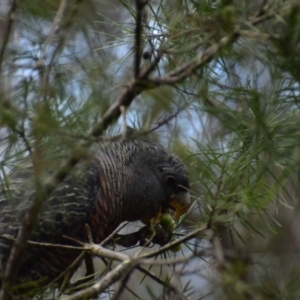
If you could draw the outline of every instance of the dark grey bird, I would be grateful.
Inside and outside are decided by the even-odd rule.
[[[37,223],[30,238],[31,241],[43,242],[66,245],[77,245],[64,237],[68,236],[78,241],[87,242],[85,224],[89,225],[94,243],[99,243],[112,233],[122,222],[139,220],[147,224],[161,212],[170,209],[175,210],[176,218],[186,212],[190,204],[188,172],[185,165],[176,155],[168,153],[162,146],[153,141],[128,139],[118,139],[94,145],[89,155],[90,159],[79,164],[74,170],[56,189],[43,205],[39,215]],[[15,238],[17,234],[22,220],[32,200],[34,185],[30,177],[32,170],[18,166],[11,174],[9,178],[9,184],[3,182],[0,194],[0,252],[2,265],[4,271],[14,241],[1,237],[5,235]],[[33,282],[35,286],[45,286],[59,276],[78,256],[81,252],[57,248],[32,245],[28,245],[22,258],[22,262],[17,276],[16,285]]]

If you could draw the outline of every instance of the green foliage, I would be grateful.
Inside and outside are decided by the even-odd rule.
[[[299,258],[292,259],[291,252],[298,252],[298,246],[300,134],[299,88],[300,80],[299,42],[300,38],[300,7],[297,1],[172,1],[146,2],[147,13],[141,32],[141,48],[136,50],[136,8],[132,1],[72,1],[62,8],[62,1],[21,1],[16,9],[14,26],[10,30],[6,19],[6,30],[1,30],[1,46],[0,59],[1,83],[0,108],[0,157],[2,177],[7,179],[6,174],[27,157],[42,173],[57,168],[79,143],[90,138],[87,134],[134,79],[134,63],[140,54],[140,71],[145,71],[157,58],[159,62],[148,77],[144,79],[141,94],[137,93],[133,103],[107,132],[122,132],[127,125],[137,128],[144,134],[154,131],[160,141],[184,159],[190,171],[193,204],[188,215],[182,219],[176,229],[176,238],[182,238],[197,228],[206,227],[214,232],[199,233],[183,243],[182,251],[192,265],[195,260],[199,270],[186,269],[173,261],[156,272],[163,282],[166,274],[176,275],[182,283],[180,290],[194,299],[299,299]],[[130,297],[137,299],[173,299],[174,291],[154,280],[155,291],[145,285],[139,294],[131,287]],[[200,53],[210,56],[207,62],[198,65]],[[192,282],[201,279],[206,289],[198,289]],[[178,257],[166,251],[162,258],[168,260]],[[214,275],[207,275],[203,268],[204,260]],[[185,270],[190,276],[191,283],[185,282]],[[279,273],[284,261],[284,276]],[[228,38],[229,42],[223,47],[221,42]]]

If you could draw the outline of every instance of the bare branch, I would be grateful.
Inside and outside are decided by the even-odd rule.
[[[110,286],[119,280],[125,278],[135,267],[139,268],[141,264],[153,264],[153,259],[146,259],[155,256],[169,249],[174,246],[194,237],[201,233],[203,231],[207,230],[206,225],[177,240],[163,247],[156,251],[152,251],[151,253],[138,256],[131,257],[127,255],[122,253],[109,250],[95,244],[87,244],[85,248],[90,250],[91,254],[101,257],[103,257],[115,260],[122,261],[117,267],[108,273],[98,282],[91,286],[68,297],[63,297],[60,299],[67,300],[74,300],[81,299],[85,297],[95,297],[106,290]],[[212,233],[208,230],[207,234],[209,235]],[[173,288],[174,291],[178,292],[177,289]],[[160,262],[164,264],[168,262]],[[186,262],[186,259],[183,260]]]
[[[205,231],[208,236],[210,234],[210,230],[209,229],[208,230],[206,225],[202,226],[197,229],[184,236],[183,237],[178,239],[173,242],[166,245],[155,251],[153,251],[149,253],[144,254],[140,257],[144,258],[148,258],[156,256],[168,250],[173,247],[182,243],[189,240],[190,239],[196,237],[203,232],[204,233]]]
[[[138,260],[136,259],[130,259],[132,260],[127,260],[120,264],[114,269],[110,272],[105,275],[100,281],[90,287],[89,287],[70,296],[60,298],[63,300],[78,300],[87,298],[92,297],[96,297],[117,281],[127,276],[132,269],[138,264]]]

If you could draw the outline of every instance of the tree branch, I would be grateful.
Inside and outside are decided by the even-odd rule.
[[[16,17],[16,13],[18,6],[18,0],[14,0],[11,2],[11,6],[10,9],[8,13],[7,20],[6,32],[5,32],[1,48],[0,53],[0,75],[2,72],[2,64],[4,60],[4,54],[11,35],[11,33],[14,21]]]
[[[135,52],[134,71],[134,77],[137,78],[139,77],[140,68],[141,54],[141,39],[143,30],[142,19],[143,10],[148,1],[143,0],[135,0],[136,10],[136,15],[135,34]]]

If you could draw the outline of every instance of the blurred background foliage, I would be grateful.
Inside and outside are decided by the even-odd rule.
[[[174,265],[158,271],[163,279],[177,281],[188,299],[300,299],[300,273],[299,256],[300,246],[299,183],[300,139],[299,83],[300,79],[300,5],[298,1],[287,0],[239,1],[148,0],[143,15],[141,58],[141,70],[146,69],[159,54],[164,53],[151,78],[163,78],[175,69],[189,62],[205,49],[218,44],[223,37],[233,37],[231,42],[216,53],[208,63],[186,74],[183,80],[157,86],[144,92],[136,98],[126,113],[126,124],[143,132],[157,135],[162,143],[185,160],[191,175],[191,188],[194,204],[178,232],[182,235],[195,228],[206,225],[213,230],[213,236],[205,242],[198,238],[185,244],[182,255],[194,254],[193,263],[178,266]],[[24,158],[33,153],[41,172],[56,166],[87,133],[134,77],[135,47],[135,6],[132,0],[84,0],[10,1],[0,0],[0,162],[2,178]],[[121,299],[175,299],[156,282],[141,281],[133,277]],[[124,124],[121,117],[107,132],[107,136],[116,135]]]

